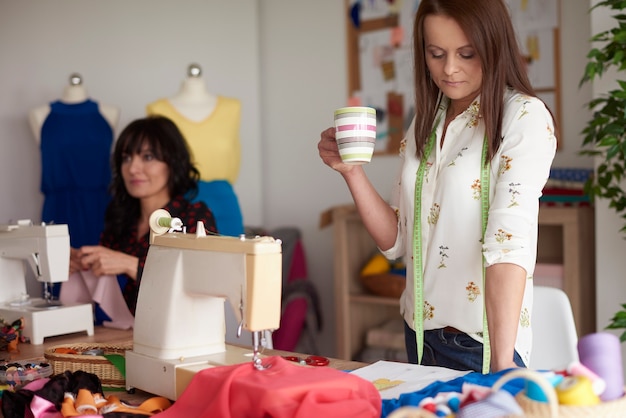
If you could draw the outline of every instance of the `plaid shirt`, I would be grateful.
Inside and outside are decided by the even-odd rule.
[[[114,240],[109,231],[105,230],[101,237],[100,243],[102,246],[134,256],[138,257],[139,260],[136,280],[131,280],[125,275],[117,276],[122,286],[122,292],[126,302],[130,310],[134,315],[138,296],[138,292],[149,246],[149,232],[140,237],[137,236],[137,227],[135,224],[123,240]],[[212,211],[202,202],[191,203],[182,196],[177,196],[164,207],[172,216],[180,218],[187,229],[187,233],[195,233],[197,222],[202,221],[207,232],[217,233],[216,223]]]

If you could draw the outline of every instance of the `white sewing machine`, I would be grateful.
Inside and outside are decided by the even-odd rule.
[[[157,210],[151,217],[151,241],[141,281],[135,317],[133,350],[126,352],[126,384],[128,391],[135,388],[174,400],[178,398],[196,372],[209,367],[249,362],[261,372],[264,368],[259,351],[265,331],[277,329],[280,324],[282,272],[281,242],[270,237],[243,238],[206,235],[203,225],[199,222],[197,234],[167,233],[171,226],[180,226],[180,220],[173,218],[164,210]],[[225,344],[225,321],[224,306],[225,298],[230,301],[241,328],[252,332],[252,350]]]
[[[23,317],[25,321],[23,335],[30,339],[32,344],[42,344],[45,337],[84,331],[90,336],[94,334],[93,321],[93,309],[91,304],[73,304],[63,305],[51,299],[50,287],[52,283],[67,281],[69,274],[70,242],[67,225],[34,225],[29,221],[20,221],[16,224],[8,225],[0,225],[0,316],[8,323]],[[42,283],[42,299],[39,294],[32,298],[27,292],[27,279],[24,263],[29,265],[37,281]]]

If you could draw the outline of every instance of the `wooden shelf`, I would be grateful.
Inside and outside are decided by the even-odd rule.
[[[568,296],[574,313],[578,335],[582,336],[596,331],[595,272],[595,251],[594,210],[590,207],[541,207],[539,213],[538,262],[563,264],[563,289]]]
[[[364,264],[377,250],[376,245],[365,229],[353,204],[333,208],[323,214],[321,224],[323,226],[332,224],[335,256],[334,265],[335,307],[336,311],[336,357],[345,360],[353,360],[362,349],[367,330],[394,318],[400,318],[399,301],[392,298],[385,298],[368,294],[359,281],[359,273]],[[569,296],[576,321],[579,337],[595,331],[595,269],[594,220],[593,209],[588,207],[541,207],[539,217],[538,262],[562,264],[564,273],[563,289]]]
[[[385,305],[389,305],[399,307],[399,300],[392,298],[381,297],[369,294],[353,294],[349,296],[351,301],[357,303],[367,303]]]

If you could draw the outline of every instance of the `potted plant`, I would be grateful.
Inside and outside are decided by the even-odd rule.
[[[620,231],[626,234],[626,189],[625,184],[626,160],[626,81],[619,79],[619,73],[626,70],[626,14],[622,12],[626,7],[626,0],[602,0],[593,6],[591,10],[602,7],[609,8],[617,24],[612,28],[594,35],[591,39],[592,44],[599,44],[599,47],[592,47],[587,56],[588,61],[580,84],[591,82],[611,70],[618,72],[616,88],[601,96],[590,101],[587,105],[593,115],[583,132],[584,136],[581,154],[595,157],[596,165],[594,174],[585,185],[585,190],[589,197],[606,199],[609,205],[625,222]],[[615,314],[607,328],[612,329],[626,329],[626,304],[622,304],[622,309]],[[622,342],[626,341],[626,331],[619,337]]]
[[[584,155],[599,157],[599,163],[595,169],[595,175],[587,182],[585,190],[591,198],[598,197],[607,199],[609,204],[626,223],[626,192],[622,186],[622,182],[626,168],[626,81],[617,79],[619,87],[598,98],[591,100],[587,105],[594,115],[584,130],[583,146],[588,147],[580,152]],[[626,14],[618,13],[626,8],[626,0],[603,0],[591,8],[606,7],[619,12],[613,16],[617,21],[617,27],[598,33],[591,38],[591,43],[602,43],[602,47],[592,48],[587,56],[589,60],[587,64],[580,84],[593,81],[610,69],[621,71],[626,70]],[[626,224],[620,230],[626,233]]]

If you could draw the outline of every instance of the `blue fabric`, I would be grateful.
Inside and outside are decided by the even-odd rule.
[[[437,366],[449,368],[457,370],[467,370],[482,371],[483,353],[483,344],[475,340],[466,334],[462,333],[455,333],[447,332],[442,329],[428,330],[424,332],[424,351],[421,364],[429,366]],[[405,321],[404,325],[406,350],[409,363],[417,364],[417,349],[416,334]],[[513,358],[515,364],[521,367],[526,367],[519,355],[516,351]]]
[[[71,246],[76,248],[86,245],[97,245],[104,223],[104,215],[109,199],[108,187],[111,177],[110,158],[113,135],[112,128],[100,113],[97,102],[88,100],[78,104],[65,104],[57,101],[50,104],[50,111],[42,126],[40,146],[41,156],[41,191],[44,196],[42,215],[42,222],[68,225]],[[58,297],[61,286],[57,283],[52,286],[52,297]]]
[[[198,186],[199,186],[198,195],[192,202],[203,201],[213,213],[216,222],[217,230],[220,235],[233,236],[238,236],[244,233],[244,229],[243,218],[237,197],[231,184],[225,180],[215,180],[213,181],[199,181]]]
[[[488,374],[484,374],[477,372],[472,372],[468,374],[446,382],[437,381],[418,391],[406,394],[402,394],[399,398],[391,399],[383,399],[381,417],[385,417],[400,407],[409,406],[419,406],[419,402],[426,397],[435,397],[438,393],[445,392],[453,392],[462,393],[462,389],[463,383],[469,383],[487,387],[491,387],[496,381],[510,370],[506,370],[496,373]],[[514,396],[525,387],[523,379],[513,379],[504,385],[503,389]]]
[[[550,173],[549,178],[556,180],[576,182],[585,183],[593,173],[593,169],[581,168],[559,168],[555,167],[550,169]]]
[[[103,226],[106,207],[110,199],[108,188],[111,178],[110,159],[113,136],[112,128],[100,112],[96,102],[89,100],[76,104],[65,104],[58,101],[50,104],[50,112],[42,125],[40,146],[41,154],[41,190],[44,196],[42,215],[43,222],[68,225],[71,245],[76,248],[86,245],[94,245],[98,243]]]

